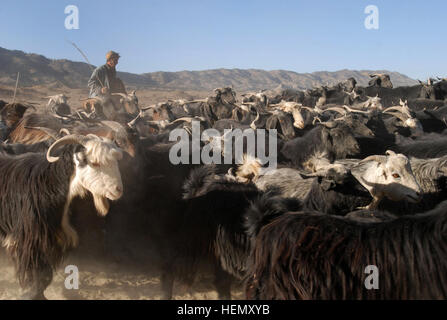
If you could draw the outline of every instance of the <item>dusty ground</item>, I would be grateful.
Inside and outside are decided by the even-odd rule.
[[[81,107],[81,103],[80,99],[84,99],[88,97],[88,89],[72,89],[65,87],[59,87],[55,88],[40,86],[32,86],[34,87],[18,88],[16,95],[16,101],[27,102],[32,102],[42,106],[48,102],[46,96],[58,94],[62,93],[69,97],[69,104],[73,111]],[[136,89],[136,93],[139,100],[139,104],[143,107],[170,99],[183,99],[192,100],[206,97],[213,92],[201,91],[190,91],[168,90],[147,89],[127,88],[128,93],[132,90]],[[0,85],[0,99],[9,102],[13,101],[14,91],[14,87],[4,86]]]
[[[69,256],[58,269],[51,284],[44,293],[49,300],[160,300],[162,295],[159,272],[150,270],[151,266],[135,268],[126,268],[120,267],[116,264],[104,264],[96,262],[83,262]],[[195,300],[216,300],[218,296],[212,284],[213,278],[210,273],[200,273],[192,286],[188,287],[181,283],[176,283],[174,287],[174,299]],[[22,291],[16,279],[13,265],[1,247],[0,252],[0,300],[12,300],[21,299]],[[79,290],[66,290],[64,284],[67,275],[64,271],[67,265],[76,265],[79,270]],[[241,284],[234,283],[232,293],[232,299],[244,299]]]

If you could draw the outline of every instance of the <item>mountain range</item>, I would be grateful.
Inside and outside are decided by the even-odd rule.
[[[118,72],[118,76],[123,80],[127,87],[133,88],[179,90],[211,90],[218,87],[231,86],[237,91],[251,91],[255,90],[285,88],[303,89],[321,85],[334,84],[353,76],[360,85],[366,86],[372,73],[388,73],[395,87],[418,84],[417,81],[401,73],[384,70],[343,70],[332,72],[325,71],[309,73],[298,73],[293,71],[279,70],[268,71],[257,69],[214,69],[200,71],[156,72],[137,74],[122,72]],[[0,84],[14,86],[16,81],[17,72],[20,72],[20,87],[28,87],[38,85],[43,85],[56,88],[85,88],[91,73],[91,66],[83,62],[77,62],[64,59],[50,59],[38,54],[24,52],[17,50],[10,50],[0,47]]]

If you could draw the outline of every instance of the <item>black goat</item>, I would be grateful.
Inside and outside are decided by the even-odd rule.
[[[87,137],[70,135],[58,140],[49,148],[47,155],[40,153],[29,153],[17,156],[0,155],[0,170],[3,181],[0,185],[0,240],[15,264],[17,275],[20,283],[27,291],[25,297],[35,299],[44,299],[44,291],[51,282],[54,269],[59,265],[67,249],[77,245],[77,234],[68,222],[68,208],[71,201],[75,196],[83,196],[89,191],[93,194],[97,210],[103,215],[107,213],[109,204],[106,198],[114,200],[119,198],[123,192],[120,174],[117,168],[117,160],[123,154],[111,144],[103,142],[96,137]],[[62,156],[53,157],[52,152],[68,144],[72,145],[62,149]]]
[[[253,205],[248,213],[248,230],[254,244],[246,285],[247,299],[436,299],[445,299],[447,295],[447,253],[446,249],[447,202],[443,202],[435,209],[426,213],[412,216],[406,216],[381,222],[361,222],[357,219],[327,215],[311,211],[284,213],[272,219],[268,219],[269,210],[262,203]],[[365,285],[366,277],[365,270],[366,266],[377,266],[379,273],[379,290],[367,289]]]

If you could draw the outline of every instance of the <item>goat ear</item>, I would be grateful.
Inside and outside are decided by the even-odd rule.
[[[85,154],[85,153],[80,150],[75,149],[75,159],[77,160],[79,168],[80,167],[82,167],[88,164],[87,158]]]
[[[387,156],[396,156],[396,153],[395,152],[391,150],[387,150],[386,153]]]

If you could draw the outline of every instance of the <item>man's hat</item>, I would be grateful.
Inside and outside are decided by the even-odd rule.
[[[108,61],[113,58],[120,58],[120,57],[119,53],[113,51],[109,51],[106,55],[106,61]]]

